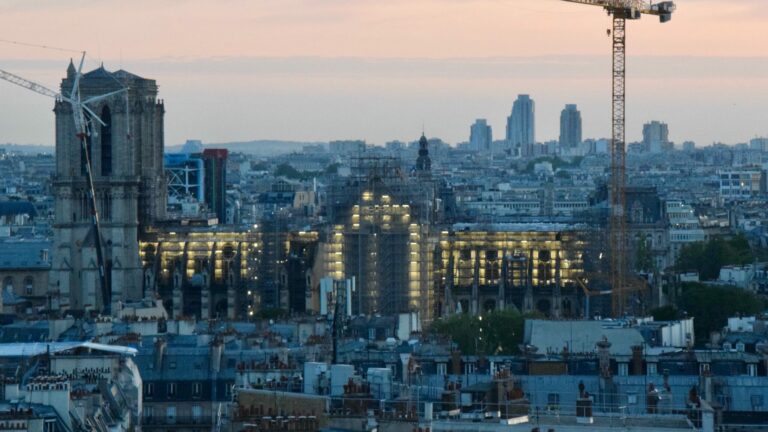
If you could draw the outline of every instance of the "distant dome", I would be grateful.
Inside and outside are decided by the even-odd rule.
[[[187,140],[185,144],[182,146],[181,153],[188,154],[197,153],[201,153],[203,150],[203,145],[201,140]]]

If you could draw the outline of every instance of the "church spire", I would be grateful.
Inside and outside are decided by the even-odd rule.
[[[67,68],[67,78],[70,79],[75,77],[76,71],[72,58],[70,58],[70,62]]]
[[[430,172],[431,168],[431,161],[429,157],[428,140],[423,132],[419,142],[419,146],[418,157],[416,163],[416,170],[421,174],[426,174]]]

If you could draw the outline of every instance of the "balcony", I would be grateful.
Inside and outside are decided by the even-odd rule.
[[[160,427],[198,427],[213,426],[213,420],[211,416],[202,416],[198,417],[192,416],[177,416],[173,417],[161,416],[154,416],[150,417],[143,417],[141,423],[145,428]]]

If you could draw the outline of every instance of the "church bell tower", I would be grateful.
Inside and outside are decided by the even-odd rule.
[[[106,274],[114,311],[116,302],[142,299],[142,271],[139,257],[138,238],[142,229],[165,217],[167,194],[163,163],[164,133],[164,104],[157,98],[158,88],[156,82],[124,71],[108,72],[103,66],[82,76],[80,83],[81,99],[85,99],[125,88],[129,90],[88,106],[105,124],[93,121],[86,142],[91,161],[96,199],[100,222]],[[75,129],[71,105],[57,100],[54,109],[56,124],[56,174],[53,181],[55,201],[54,241],[49,291],[52,310],[68,311],[102,310],[103,301],[99,283],[94,233],[85,167],[85,155]],[[61,94],[68,94],[74,82],[76,71],[71,63],[61,84]]]

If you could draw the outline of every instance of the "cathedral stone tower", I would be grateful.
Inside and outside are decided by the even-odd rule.
[[[102,67],[81,76],[80,87],[82,100],[126,87],[130,90],[88,106],[106,125],[93,122],[87,142],[91,158],[96,198],[100,221],[106,273],[114,311],[116,302],[142,298],[142,273],[139,254],[138,237],[142,229],[165,217],[167,193],[163,165],[164,131],[164,105],[157,98],[157,82],[124,71],[110,72]],[[62,311],[103,310],[103,301],[99,283],[94,231],[91,220],[87,181],[84,168],[85,160],[75,128],[70,104],[57,101],[54,109],[56,120],[56,175],[54,179],[55,210],[53,262],[50,278],[51,307]],[[70,94],[75,77],[75,69],[71,63],[61,84],[61,94]]]

